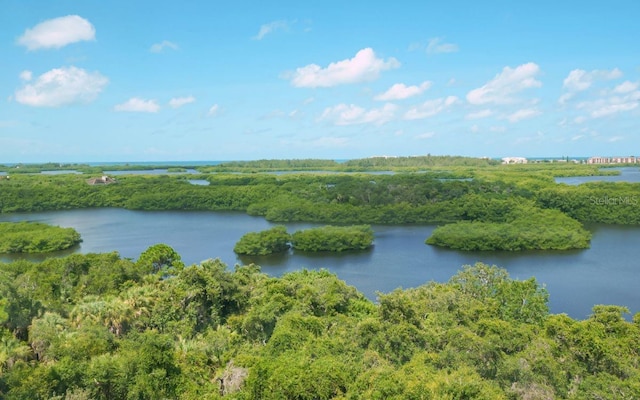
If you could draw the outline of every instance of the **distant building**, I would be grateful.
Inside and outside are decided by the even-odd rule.
[[[506,157],[502,158],[502,164],[524,164],[528,163],[528,160],[526,158],[522,157]]]
[[[592,157],[587,160],[587,164],[631,164],[640,163],[640,157],[629,156],[627,157]]]
[[[105,175],[101,177],[88,179],[87,182],[90,185],[99,185],[116,183],[116,180],[108,176]]]

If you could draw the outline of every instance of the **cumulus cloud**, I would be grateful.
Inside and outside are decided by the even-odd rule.
[[[452,43],[445,43],[443,38],[438,37],[430,39],[427,45],[426,52],[429,54],[448,53],[457,52],[459,49],[457,45]]]
[[[38,107],[55,107],[77,103],[87,103],[94,100],[107,84],[109,79],[97,72],[87,72],[86,70],[71,66],[51,70],[39,76],[34,82],[27,84],[16,92],[14,97],[16,101],[22,104]],[[30,71],[23,71],[20,75],[23,80],[28,81],[33,80]]]
[[[632,92],[638,89],[639,85],[637,82],[634,82],[626,81],[616,86],[613,91],[618,94],[624,94]]]
[[[583,110],[587,112],[591,118],[600,118],[614,115],[620,113],[634,110],[640,107],[640,92],[634,84],[626,84],[624,83],[617,86],[604,97],[599,99],[581,102],[575,107],[579,110]]]
[[[331,63],[325,69],[316,64],[310,64],[306,66],[298,68],[292,73],[287,74],[290,79],[293,86],[314,88],[319,87],[330,87],[342,84],[347,84],[373,80],[377,79],[382,71],[398,68],[401,64],[395,58],[391,58],[384,60],[376,57],[374,51],[370,48],[366,48],[359,51],[353,58]]]
[[[448,109],[459,101],[458,97],[454,96],[447,96],[449,97],[429,100],[418,106],[412,108],[407,111],[404,116],[404,119],[409,120],[422,119],[434,116]]]
[[[532,88],[539,88],[542,84],[536,78],[540,71],[539,65],[533,63],[527,63],[514,68],[504,67],[501,73],[481,87],[473,90],[468,93],[466,97],[469,103],[478,105],[491,103],[498,104],[507,104],[516,102],[514,95],[524,90]]]
[[[150,48],[149,49],[150,52],[155,53],[161,53],[166,49],[174,50],[178,50],[180,47],[176,44],[167,40],[163,40],[162,42],[152,44]]]
[[[385,92],[374,97],[375,100],[382,101],[401,100],[418,95],[422,93],[431,87],[432,83],[430,81],[426,81],[417,86],[415,85],[411,86],[407,86],[402,83],[397,83],[392,86]]]
[[[194,102],[196,101],[195,97],[191,96],[187,96],[189,97],[184,97],[172,98],[169,102],[169,106],[175,109]]]
[[[70,15],[66,16],[47,20],[25,31],[23,35],[18,38],[17,43],[25,47],[29,50],[34,50],[52,48],[60,48],[72,43],[95,40],[95,28],[89,21],[77,15]]]
[[[178,50],[179,46],[171,41],[165,40],[164,41],[154,44],[150,47],[149,51],[153,53],[160,53],[164,51],[165,49]]]
[[[33,77],[32,71],[26,70],[25,70],[21,72],[19,76],[21,80],[26,81],[31,81]]]
[[[219,110],[219,105],[217,104],[215,104],[209,108],[207,115],[210,116],[215,116],[218,114]]]
[[[464,119],[470,119],[468,120],[485,118],[490,116],[493,115],[493,111],[489,109],[485,109],[480,111],[467,114]]]
[[[353,104],[340,104],[333,107],[326,108],[320,118],[322,120],[327,120],[332,122],[336,125],[342,126],[368,123],[372,123],[380,125],[390,121],[394,116],[397,108],[394,104],[388,103],[382,107],[368,110]]]
[[[520,109],[509,115],[506,118],[508,121],[514,123],[526,119],[532,118],[541,114],[540,110],[533,108],[527,108],[525,109]]]
[[[622,73],[619,69],[615,68],[612,70],[593,70],[589,72],[581,69],[577,69],[570,71],[569,75],[563,80],[563,88],[564,92],[559,99],[559,103],[564,104],[575,96],[576,93],[584,91],[588,89],[598,80],[610,80],[622,77]]]
[[[434,137],[435,136],[435,132],[424,132],[426,133],[419,134],[415,136],[414,137],[414,138],[419,139],[429,139]]]
[[[115,111],[122,112],[138,112],[155,113],[159,111],[160,107],[155,100],[146,100],[136,97],[134,97],[121,104],[116,105],[114,108]]]
[[[592,85],[595,80],[600,79],[607,80],[616,79],[622,77],[622,73],[619,69],[615,68],[611,71],[603,70],[594,70],[590,72],[580,69],[572,70],[563,82],[563,88],[573,91],[582,91],[587,89]]]
[[[267,35],[276,31],[281,30],[288,30],[290,26],[290,23],[284,20],[276,20],[278,21],[273,21],[266,24],[261,25],[258,33],[251,39],[257,40],[261,40]]]

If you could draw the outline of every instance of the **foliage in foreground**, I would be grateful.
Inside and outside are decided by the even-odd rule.
[[[640,313],[630,322],[625,321],[626,307],[597,305],[588,319],[579,322],[565,315],[548,315],[548,293],[532,278],[524,281],[512,280],[503,269],[480,264],[465,267],[446,283],[431,282],[417,288],[381,294],[375,304],[327,271],[302,270],[277,278],[262,274],[256,266],[237,266],[233,272],[217,260],[173,270],[174,275],[168,279],[164,267],[154,274],[157,265],[180,264],[166,248],[157,246],[138,260],[121,259],[117,253],[78,255],[36,263],[21,261],[0,265],[0,397],[7,399],[345,399],[548,399],[640,399]]]
[[[81,242],[80,234],[74,228],[64,228],[36,222],[0,222],[0,253],[43,253],[64,250],[74,246]]]

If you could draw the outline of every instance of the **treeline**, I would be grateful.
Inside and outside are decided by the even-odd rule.
[[[429,283],[417,288],[381,294],[374,303],[327,271],[301,270],[278,278],[265,275],[255,266],[237,266],[233,272],[216,259],[186,267],[166,244],[153,246],[136,260],[122,259],[117,253],[78,255],[35,263],[21,261],[0,265],[0,394],[3,399],[267,399],[394,399],[421,398],[532,399],[536,398],[597,399],[640,398],[640,313],[627,323],[625,307],[598,305],[588,319],[582,321],[548,313],[548,292],[533,279],[511,280],[503,269],[480,264],[464,268],[446,283]]]
[[[374,224],[441,223],[475,219],[470,211],[478,209],[477,204],[506,204],[512,207],[516,204],[533,201],[537,208],[558,210],[581,222],[596,222],[636,224],[640,222],[638,184],[612,183],[595,183],[573,186],[555,184],[550,167],[540,170],[536,164],[531,170],[496,167],[474,170],[464,167],[430,171],[422,173],[372,174],[305,174],[276,176],[268,174],[195,174],[188,178],[209,180],[210,186],[189,185],[187,177],[174,175],[119,176],[117,184],[90,186],[82,175],[18,175],[0,181],[0,213],[25,212],[94,207],[118,207],[140,210],[233,210],[266,217],[269,221],[280,222],[300,221],[339,224]],[[574,171],[580,166],[561,167],[560,172]],[[490,222],[499,222],[503,214],[494,214]],[[505,213],[500,206],[497,212]]]
[[[67,249],[80,243],[81,239],[80,235],[75,229],[58,227],[36,222],[0,222],[0,253],[42,253],[53,252]]]

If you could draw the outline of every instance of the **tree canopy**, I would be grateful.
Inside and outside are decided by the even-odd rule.
[[[178,269],[168,276],[164,269],[150,268],[142,254],[137,262],[112,254],[75,255],[36,263],[21,261],[0,265],[0,396],[5,399],[154,399],[163,398],[300,399],[429,398],[528,399],[536,398],[601,399],[640,398],[640,326],[638,313],[629,323],[625,306],[595,305],[591,316],[581,322],[564,315],[548,314],[548,292],[533,279],[512,280],[504,269],[480,263],[464,267],[447,282],[430,282],[415,288],[379,294],[375,303],[325,270],[301,270],[278,277],[267,276],[256,265],[237,266],[232,271],[216,259]],[[167,248],[155,245],[148,255]]]

